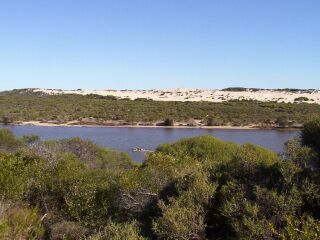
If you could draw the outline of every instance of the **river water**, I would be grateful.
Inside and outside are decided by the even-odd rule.
[[[154,150],[159,144],[176,142],[178,139],[203,135],[210,135],[226,141],[229,141],[241,144],[246,143],[253,143],[259,145],[277,152],[281,152],[286,141],[299,135],[299,131],[293,130],[245,130],[223,129],[211,129],[189,128],[127,128],[121,127],[117,128],[113,127],[53,127],[28,126],[5,126],[11,130],[18,136],[35,134],[40,136],[43,139],[59,139],[75,137],[79,137],[91,140],[100,146],[107,147],[126,152],[137,162],[142,162],[144,158],[144,153],[140,152],[132,152],[132,147],[137,147],[150,150]]]

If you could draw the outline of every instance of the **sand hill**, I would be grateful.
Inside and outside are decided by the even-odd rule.
[[[151,99],[157,101],[201,101],[220,102],[232,100],[247,100],[268,101],[292,103],[297,102],[315,103],[320,104],[320,90],[311,89],[309,90],[287,89],[272,90],[266,89],[254,89],[230,88],[229,89],[219,90],[184,89],[155,90],[80,90],[82,89],[74,90],[48,89],[32,89],[33,92],[41,92],[52,95],[57,94],[80,94],[82,95],[95,94],[103,96],[114,96],[120,98],[127,98],[132,100],[142,98]]]

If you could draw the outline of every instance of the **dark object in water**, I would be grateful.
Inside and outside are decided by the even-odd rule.
[[[134,152],[154,152],[151,150],[149,150],[137,147],[134,147],[130,149]]]

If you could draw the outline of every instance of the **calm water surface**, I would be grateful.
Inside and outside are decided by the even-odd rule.
[[[290,130],[237,130],[215,129],[182,129],[160,128],[110,128],[106,127],[102,128],[88,127],[50,127],[28,126],[7,126],[18,136],[35,134],[40,136],[43,139],[60,139],[74,137],[80,137],[84,139],[88,139],[94,141],[97,145],[111,148],[127,152],[137,162],[143,161],[144,157],[144,153],[131,151],[131,147],[136,147],[153,150],[160,144],[167,143],[171,143],[179,139],[188,137],[204,135],[210,135],[225,140],[241,144],[246,143],[253,143],[267,148],[280,153],[283,150],[284,144],[288,139],[298,136],[299,132]]]

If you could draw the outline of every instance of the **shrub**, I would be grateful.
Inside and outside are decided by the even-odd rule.
[[[7,125],[13,121],[8,117],[4,117],[6,116],[2,117],[1,122],[5,125]]]
[[[20,147],[22,146],[22,141],[15,137],[13,133],[8,129],[2,128],[4,129],[0,129],[0,149],[11,151],[15,150]]]
[[[301,102],[305,101],[309,101],[309,98],[305,97],[297,97],[299,98],[295,98],[294,101]]]
[[[315,149],[316,151],[320,152],[320,118],[317,119],[306,123],[305,123],[301,134],[302,142],[305,145]]]
[[[205,228],[204,211],[201,205],[193,203],[193,202],[187,194],[179,198],[170,200],[169,204],[165,204],[164,202],[159,202],[159,206],[162,212],[162,216],[158,219],[153,222],[153,228],[157,235],[162,239],[182,240],[187,239],[205,239]]]
[[[62,210],[62,213],[85,226],[97,227],[103,225],[107,219],[111,214],[108,209],[112,207],[113,197],[117,195],[112,190],[110,186],[112,182],[112,174],[107,171],[93,170],[87,168],[83,163],[67,154],[57,167],[56,172],[52,180],[53,182],[53,192],[56,197],[63,199],[63,202],[55,202],[58,204],[57,208]]]
[[[85,239],[89,234],[89,230],[75,222],[63,221],[62,222],[58,222],[53,224],[50,228],[50,239],[52,240],[71,239]]]
[[[297,140],[299,139],[290,139],[285,145],[285,150],[284,155],[286,160],[294,162],[294,164],[300,167],[305,168],[309,167],[313,165],[313,161],[316,159],[316,155],[314,151],[310,147],[301,145],[301,143]]]
[[[29,208],[18,206],[14,207],[10,207],[6,212],[4,216],[0,221],[0,238],[3,239],[43,239],[44,233],[44,229],[42,224],[42,220],[38,213],[38,208]]]
[[[0,151],[0,198],[16,200],[21,199],[26,190],[27,184],[27,171],[25,162],[20,158],[13,155],[2,153]]]
[[[105,228],[103,230],[89,238],[89,240],[125,240],[123,239],[130,240],[144,240],[145,238],[140,235],[140,230],[137,223],[135,221],[127,223],[117,223],[110,221],[109,221]]]
[[[307,215],[303,216],[299,218],[299,217],[288,216],[286,219],[286,225],[284,229],[282,230],[277,230],[274,226],[270,225],[272,230],[276,236],[282,239],[319,239],[320,233],[320,221],[316,220],[311,217]]]
[[[279,127],[285,127],[287,126],[289,122],[288,123],[288,118],[285,116],[281,116],[276,119],[276,123],[277,123]]]
[[[173,119],[169,118],[166,118],[164,121],[163,125],[166,126],[173,126],[174,124],[174,123]]]
[[[227,88],[220,90],[223,91],[228,91],[241,92],[246,91],[249,89],[242,87],[229,87],[231,88]]]
[[[24,135],[22,138],[23,142],[27,143],[28,144],[36,142],[40,140],[40,137],[37,135]]]
[[[161,152],[166,154],[171,155],[179,159],[183,159],[189,157],[195,160],[199,161],[203,163],[208,161],[208,164],[213,165],[218,162],[222,163],[223,162],[230,161],[235,153],[239,149],[239,145],[223,141],[213,137],[209,136],[200,136],[186,139],[182,139],[172,144],[164,144],[159,146],[156,150],[156,152]]]

